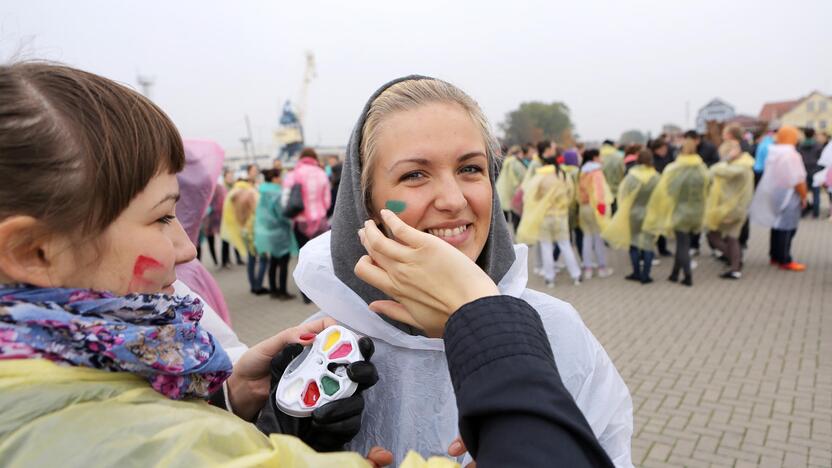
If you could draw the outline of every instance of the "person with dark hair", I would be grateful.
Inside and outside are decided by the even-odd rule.
[[[297,438],[276,434],[264,436],[250,423],[269,398],[271,359],[290,343],[308,345],[332,320],[319,320],[280,332],[243,353],[234,365],[215,335],[204,326],[204,301],[176,291],[176,268],[194,261],[196,249],[177,216],[176,204],[181,194],[176,175],[186,166],[183,140],[172,121],[155,104],[132,89],[102,77],[62,65],[34,62],[0,66],[0,297],[0,412],[4,419],[0,433],[0,460],[8,466],[113,466],[280,465],[290,461],[312,466],[366,466],[360,454],[315,454]],[[324,436],[350,437],[341,424],[324,427]],[[356,369],[375,372],[370,362],[361,361]]]
[[[293,188],[296,184],[300,186],[303,203],[303,211],[293,218],[294,232],[299,248],[303,247],[309,240],[329,230],[329,224],[327,218],[327,213],[331,204],[331,193],[329,181],[324,170],[319,166],[317,154],[313,148],[308,147],[303,149],[293,171],[286,176],[281,195],[281,204],[284,208],[288,203]],[[306,304],[311,302],[304,293],[303,299]]]
[[[290,300],[296,297],[287,291],[288,267],[291,252],[297,248],[292,229],[291,221],[284,216],[280,201],[282,192],[280,171],[276,169],[263,170],[264,182],[259,185],[259,199],[255,214],[254,233],[254,243],[256,251],[262,255],[266,255],[269,259],[268,274],[269,292],[272,298],[283,300]],[[278,267],[280,269],[279,284],[276,280]]]
[[[653,167],[653,156],[649,149],[643,149],[638,152],[637,164],[632,167],[623,180],[619,190],[619,209],[601,235],[612,247],[620,249],[628,249],[633,271],[626,279],[644,284],[652,283],[651,271],[654,255],[655,235],[643,230],[642,226],[647,213],[648,202],[659,180],[659,175]]]
[[[631,144],[626,147],[624,153],[624,157],[623,161],[625,166],[625,175],[628,170],[637,164],[642,148],[641,144]],[[651,154],[651,160],[652,158],[652,152]]]
[[[805,209],[811,211],[813,218],[817,219],[820,215],[820,197],[821,187],[813,183],[814,175],[823,168],[818,164],[823,147],[819,144],[815,138],[815,130],[812,128],[806,128],[802,130],[804,137],[797,148],[803,160],[807,175],[807,186],[811,189],[812,197],[812,203]]]
[[[660,175],[668,165],[674,161],[675,156],[664,134],[649,144],[649,148],[652,152],[654,157],[654,167]],[[667,246],[667,238],[662,235],[658,235],[656,243],[658,254],[663,257],[669,257],[674,255],[669,250]]]
[[[556,274],[554,252],[555,245],[564,256],[567,267],[574,284],[580,284],[581,270],[570,243],[569,212],[575,189],[572,178],[562,170],[550,148],[539,147],[543,152],[543,165],[530,180],[524,192],[524,215],[517,232],[517,241],[540,249],[541,263],[539,267],[547,287],[554,287]]]
[[[696,152],[701,158],[708,168],[709,167],[719,162],[720,158],[716,146],[710,141],[705,138],[694,130],[689,130],[683,135],[687,139],[692,139],[696,141]],[[700,252],[701,232],[693,232],[690,238],[690,256],[699,256]],[[693,268],[697,267],[694,259],[692,262]]]
[[[649,233],[671,237],[675,235],[676,241],[675,259],[671,275],[667,280],[678,283],[680,271],[685,274],[681,284],[692,287],[692,268],[690,256],[690,242],[692,234],[701,232],[704,219],[705,202],[709,181],[708,171],[700,156],[696,152],[698,135],[692,131],[685,133],[684,142],[679,157],[665,169],[648,203],[647,212],[642,228]]]

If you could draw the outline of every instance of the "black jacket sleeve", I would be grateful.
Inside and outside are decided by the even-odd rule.
[[[477,300],[461,307],[447,322],[444,337],[449,370],[458,405],[460,435],[479,468],[492,466],[507,467],[567,466],[574,467],[613,466],[581,412],[561,381],[544,327],[537,312],[524,301],[508,296],[494,296]]]

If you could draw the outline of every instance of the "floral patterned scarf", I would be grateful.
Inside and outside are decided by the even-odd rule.
[[[23,285],[0,285],[0,359],[25,359],[40,358],[70,365],[95,368],[115,372],[127,372],[146,378],[153,388],[171,399],[204,398],[217,389],[230,374],[232,365],[228,356],[213,336],[198,325],[202,315],[202,303],[197,299],[175,296],[139,294],[116,296],[110,293],[84,289],[40,288]]]

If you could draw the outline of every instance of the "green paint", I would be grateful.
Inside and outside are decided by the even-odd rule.
[[[406,207],[406,203],[404,201],[396,200],[388,200],[385,205],[385,209],[386,208],[394,213],[398,214],[404,211]]]
[[[337,381],[327,376],[321,378],[321,383],[325,394],[329,396],[334,395],[338,391],[340,387]]]

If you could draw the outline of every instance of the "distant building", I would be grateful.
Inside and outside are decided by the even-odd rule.
[[[754,117],[742,114],[739,114],[732,118],[725,121],[725,125],[731,124],[735,124],[740,126],[744,131],[748,131],[754,133],[758,131],[764,131],[765,123]]]
[[[792,125],[801,128],[813,128],[819,131],[826,131],[832,128],[832,97],[816,91],[812,93],[800,100],[787,112],[780,119],[782,124]]]
[[[769,122],[771,128],[771,123],[775,123],[775,126],[779,125],[780,119],[800,102],[799,98],[798,100],[793,100],[765,103],[759,114],[759,120]]]
[[[706,122],[709,121],[725,122],[735,116],[735,110],[733,106],[718,98],[712,100],[698,111],[696,119],[696,131],[703,134],[706,130]]]

